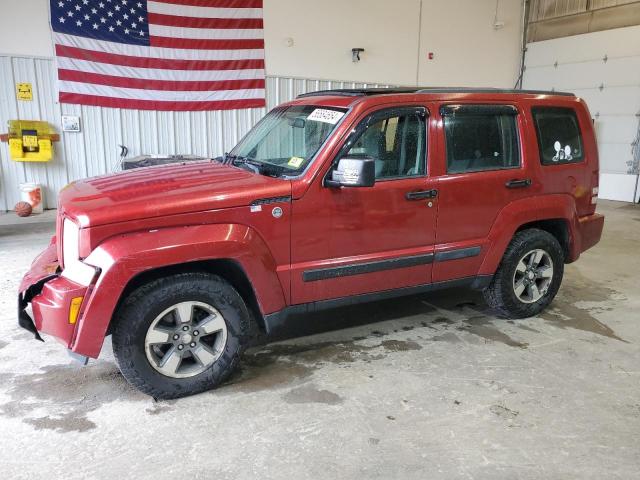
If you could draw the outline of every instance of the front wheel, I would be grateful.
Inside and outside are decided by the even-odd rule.
[[[116,315],[112,340],[114,353],[122,374],[130,383],[143,392],[157,398],[169,399],[194,394],[216,387],[226,379],[236,367],[248,340],[250,315],[243,300],[232,286],[219,277],[202,273],[185,273],[156,280],[139,288],[129,295]]]
[[[509,318],[523,318],[537,315],[549,305],[557,293],[562,281],[564,266],[564,253],[557,239],[548,232],[533,228],[518,232],[508,247],[490,285],[484,292],[485,301],[500,315]]]

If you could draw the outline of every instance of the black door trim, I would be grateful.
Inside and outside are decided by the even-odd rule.
[[[376,272],[401,268],[406,268],[421,265],[430,264],[434,262],[446,261],[478,256],[481,251],[481,246],[475,246],[431,254],[427,254],[411,256],[375,261],[342,265],[343,266],[307,270],[303,272],[303,282],[309,282]]]
[[[424,254],[377,261],[343,265],[342,266],[309,270],[303,272],[303,281],[308,282],[362,274],[394,269],[411,267],[421,265],[429,264],[433,262],[434,254]]]
[[[470,247],[452,250],[443,252],[439,252],[435,254],[435,261],[446,261],[459,259],[477,256],[481,253],[481,246],[473,246],[475,247]]]

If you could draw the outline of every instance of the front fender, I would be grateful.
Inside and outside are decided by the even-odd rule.
[[[569,256],[568,261],[575,261],[581,252],[578,216],[576,210],[575,201],[572,196],[564,194],[553,194],[537,197],[530,197],[517,200],[506,205],[499,213],[490,231],[488,238],[489,249],[479,270],[479,275],[493,275],[497,269],[506,249],[517,230],[523,225],[537,221],[555,219],[561,219],[567,222],[569,237]]]
[[[149,270],[185,263],[216,259],[230,259],[239,263],[252,283],[259,306],[264,315],[285,308],[285,299],[282,286],[276,272],[276,263],[269,249],[259,234],[248,226],[236,224],[214,224],[170,228],[144,231],[113,237],[101,243],[84,261],[100,269],[100,274],[77,326],[71,348],[74,352],[94,358],[99,355],[107,329],[119,300],[126,286],[136,275]]]

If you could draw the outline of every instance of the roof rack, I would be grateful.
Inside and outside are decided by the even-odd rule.
[[[354,97],[363,96],[368,96],[384,94],[416,93],[420,88],[402,87],[393,87],[389,88],[379,87],[377,88],[347,89],[335,89],[305,93],[298,95],[297,98],[301,98],[315,96],[323,96],[325,95]]]
[[[296,98],[312,97],[315,96],[340,96],[355,97],[379,95],[392,94],[410,94],[423,93],[438,94],[442,93],[455,94],[464,94],[468,93],[485,94],[521,94],[575,96],[573,93],[567,92],[536,90],[501,89],[497,88],[479,88],[457,87],[452,88],[436,87],[393,87],[389,88],[373,88],[351,89],[335,89],[312,92],[301,94]]]

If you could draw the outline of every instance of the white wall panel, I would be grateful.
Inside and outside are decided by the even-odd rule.
[[[629,167],[626,162],[631,161],[631,156],[629,153],[629,147],[628,143],[599,142],[600,168],[601,172],[604,173],[627,174]],[[627,200],[631,202],[631,197]],[[635,175],[628,175],[631,176],[635,178]]]
[[[112,172],[118,169],[120,160],[120,150],[119,145],[123,144],[122,133],[122,119],[120,110],[108,108],[100,109],[95,108],[95,110],[100,110],[101,116],[101,131],[96,131],[96,135],[100,137],[103,144],[104,159],[102,163],[103,167],[103,172]],[[97,159],[95,163],[99,163]]]
[[[55,73],[48,62],[35,61],[37,85],[34,85],[39,96],[40,114],[40,120],[46,121],[53,125],[60,121],[61,112],[59,104],[55,102],[56,95],[55,82]],[[65,152],[59,149],[59,154],[51,161],[46,164],[25,164],[26,173],[29,181],[36,181],[38,175],[32,175],[32,173],[42,170],[46,172],[47,182],[42,182],[46,204],[50,205],[54,204],[57,191],[57,185],[66,185],[68,176],[67,165],[65,159]],[[13,204],[10,201],[6,208],[12,208]],[[0,156],[2,156],[2,150],[0,147]],[[11,188],[16,188],[12,184]]]
[[[633,197],[634,192],[636,188],[636,176],[623,174],[607,173],[601,173],[600,184],[599,197],[611,200],[630,202]]]
[[[107,171],[105,146],[102,135],[84,135],[85,152],[86,158],[92,158],[96,160],[91,162],[86,162],[87,168],[87,176],[92,177],[98,175]],[[104,127],[102,120],[102,113],[99,109],[83,106],[81,109],[83,122],[89,125],[100,125]]]
[[[619,116],[611,115],[607,117],[607,121],[596,121],[596,133],[599,144],[606,143],[610,143],[623,144],[627,143],[629,138],[633,138],[637,133],[638,127],[632,123],[634,122],[629,122],[627,116],[623,115]]]
[[[609,59],[616,58],[626,58],[640,55],[640,43],[637,36],[640,26],[635,26],[571,36],[560,39],[548,40],[528,44],[526,63],[528,67],[532,67],[544,65],[553,65],[554,62],[549,63],[551,52],[554,61],[558,61],[558,64],[595,61],[594,60],[603,59],[606,54]]]
[[[42,92],[38,91],[39,79],[35,60],[31,58],[13,58],[12,61],[13,74],[24,82],[32,83],[33,89],[33,101],[29,102],[15,102],[18,109],[18,116],[23,119],[30,120],[34,120],[42,118],[44,110],[46,114],[46,102]],[[48,197],[54,193],[45,186],[49,184],[46,165],[38,163],[23,164],[24,173],[24,177],[27,181],[39,183],[44,186],[43,193],[46,202]]]
[[[157,139],[157,147],[159,151],[166,152],[176,152],[176,131],[174,117],[174,112],[166,112],[157,112],[157,130],[158,134]]]
[[[637,175],[629,173],[632,159],[632,143],[638,134],[640,119],[640,26],[579,35],[532,43],[527,46],[526,67],[523,83],[524,88],[561,90],[573,92],[585,100],[595,121],[600,157],[601,176],[600,183],[600,197],[617,200],[633,201]]]
[[[7,129],[6,122],[9,119],[18,118],[18,113],[13,71],[13,63],[11,58],[4,57],[0,57],[0,128]],[[13,200],[19,198],[17,191],[18,183],[25,181],[25,169],[23,164],[17,163],[9,160],[8,155],[8,146],[6,143],[0,146],[1,155],[0,160],[2,167],[2,179],[0,186],[2,190],[0,198],[4,205],[0,205],[0,208],[5,207]]]
[[[55,208],[57,192],[70,181],[111,172],[119,166],[120,144],[128,146],[130,156],[145,154],[191,154],[214,157],[230,150],[266,112],[265,108],[224,111],[192,112],[161,112],[118,109],[61,104],[56,103],[56,75],[53,60],[40,58],[0,56],[0,128],[5,134],[7,121],[14,119],[46,120],[61,134],[61,141],[54,144],[55,155],[52,161],[45,163],[26,162],[22,163],[9,159],[7,143],[0,144],[0,211],[11,209],[19,199],[18,184],[27,181],[41,183],[45,189],[46,208]],[[266,90],[268,110],[305,92],[333,88],[351,88],[386,85],[294,78],[268,77]],[[81,116],[81,133],[60,132],[62,114]],[[15,82],[32,82],[34,91],[34,101],[16,101]]]
[[[83,134],[61,132],[61,143],[55,147],[63,147],[64,151],[69,181],[74,179],[87,178],[89,170],[88,163],[101,163],[102,159],[87,156],[85,149],[85,136],[94,134],[102,130],[101,125],[93,125],[87,122],[87,118],[82,118],[83,124]],[[63,105],[62,113],[66,115],[70,115],[82,117],[82,107],[79,105]],[[54,206],[49,203],[51,209]]]
[[[191,112],[174,112],[173,119],[174,123],[173,130],[174,128],[175,144],[172,151],[186,152],[190,151],[194,153],[197,147],[197,142],[194,142],[191,137],[183,133],[191,131]]]

